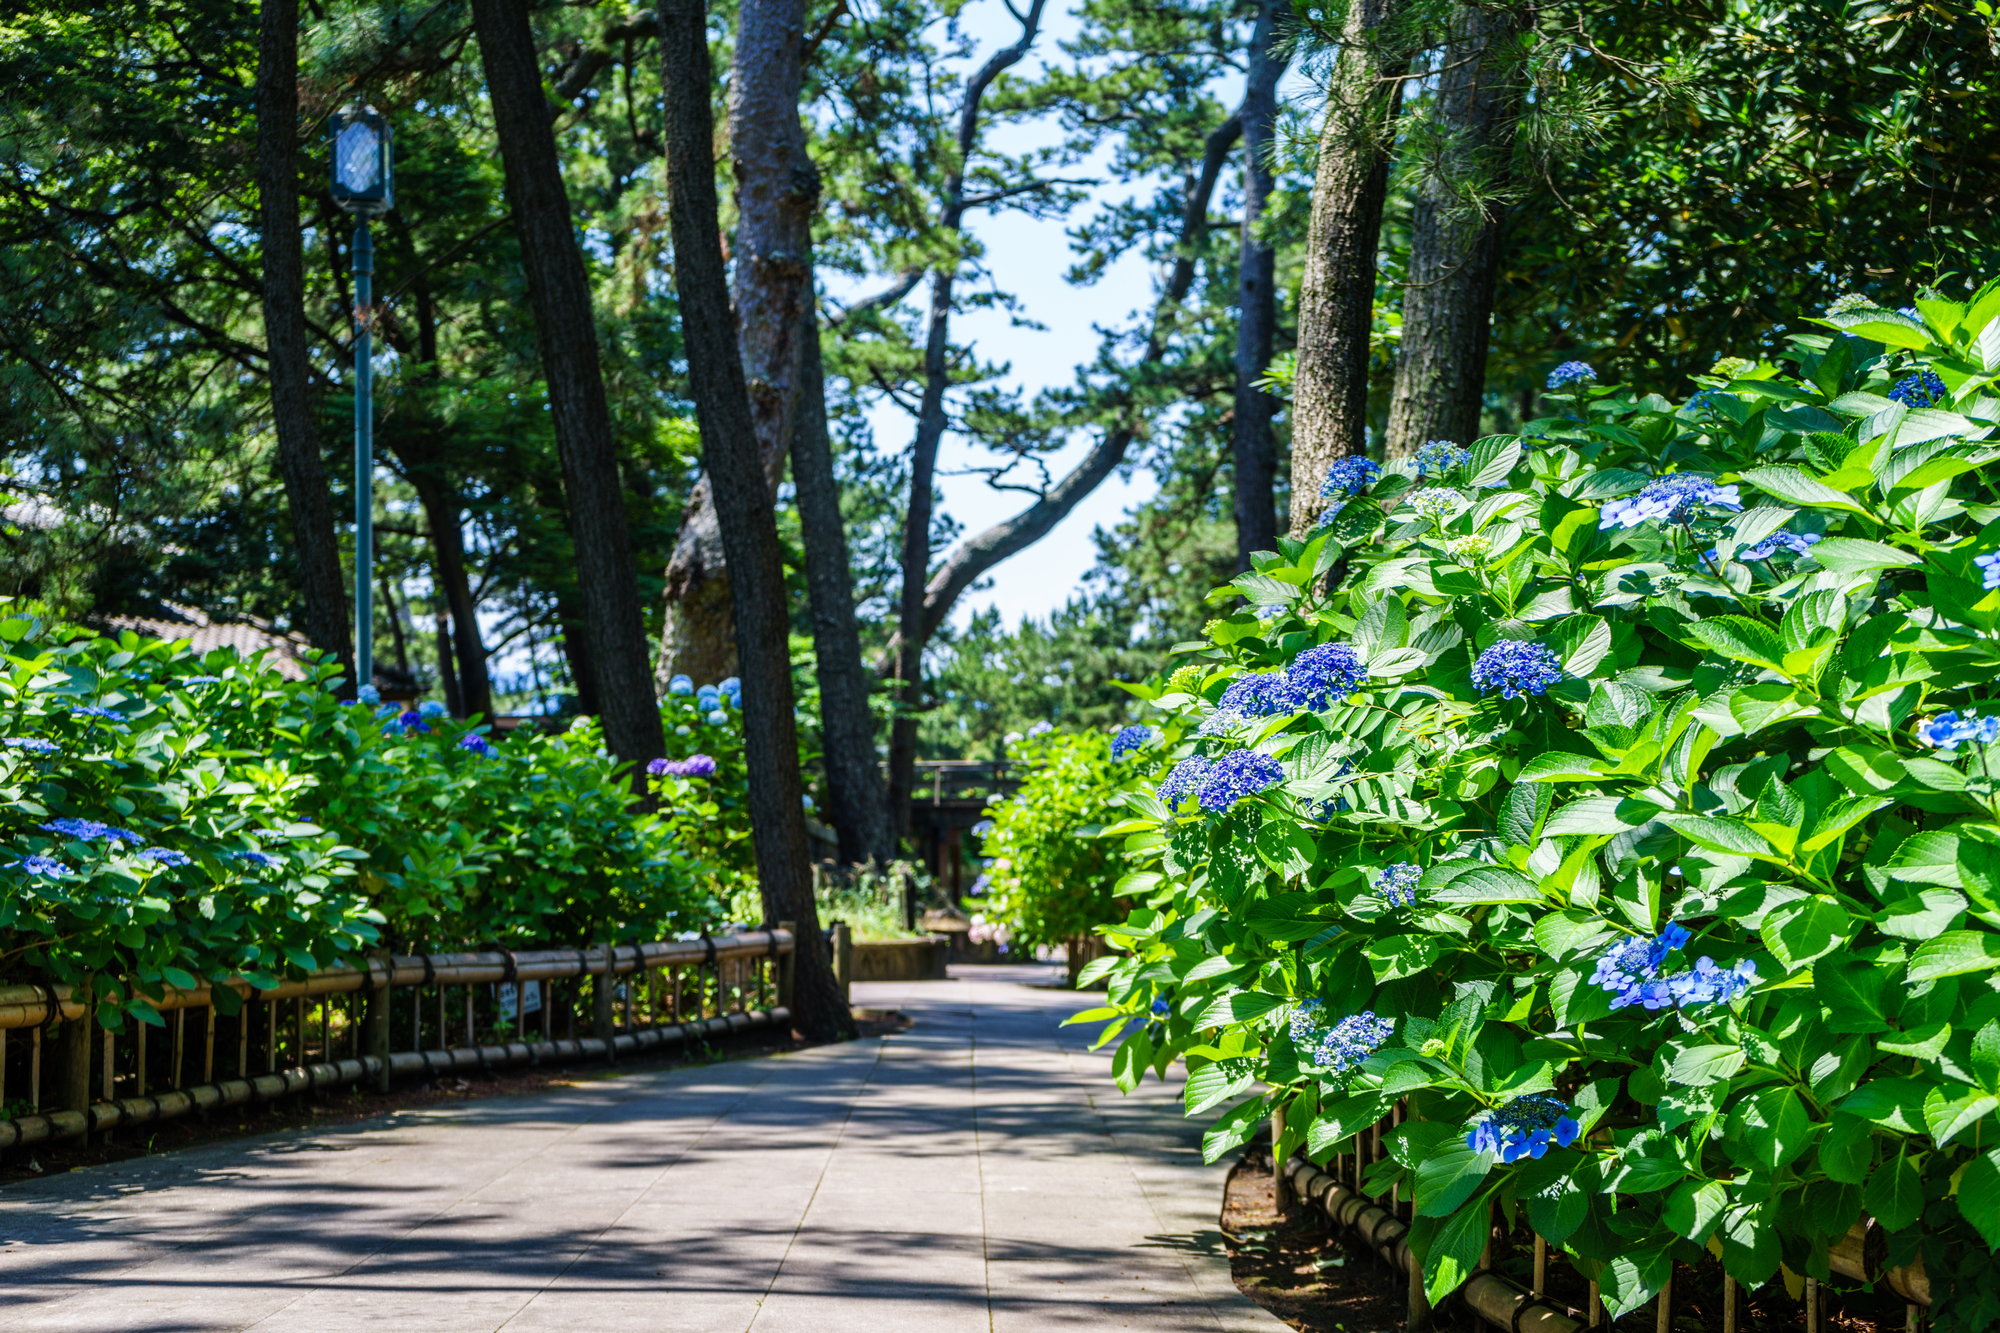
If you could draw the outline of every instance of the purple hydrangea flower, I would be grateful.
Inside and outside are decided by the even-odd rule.
[[[1255,751],[1237,750],[1220,756],[1208,769],[1202,779],[1198,794],[1202,809],[1209,814],[1221,813],[1233,807],[1238,801],[1276,785],[1284,780],[1283,768],[1275,758]]]
[[[1359,690],[1368,677],[1367,670],[1351,647],[1343,642],[1317,645],[1301,653],[1283,673],[1281,686],[1273,698],[1281,711],[1322,711]]]
[[[1155,733],[1151,727],[1143,725],[1132,725],[1122,729],[1114,737],[1111,744],[1111,754],[1114,761],[1141,750],[1151,743]]]
[[[71,869],[63,863],[47,856],[31,855],[18,862],[17,868],[30,874],[36,874],[56,878],[67,876],[72,873]]]
[[[192,858],[179,851],[161,847],[151,847],[140,853],[140,858],[171,867],[189,865]]]
[[[1652,939],[1629,937],[1611,946],[1598,960],[1590,983],[1613,993],[1611,1007],[1615,1010],[1639,1003],[1651,1011],[1667,1007],[1675,1002],[1670,986],[1659,977],[1659,970],[1669,954],[1680,949],[1689,937],[1689,931],[1676,923],[1667,925],[1658,936]]]
[[[1942,750],[1953,750],[1962,743],[1970,742],[1989,746],[2000,740],[2000,715],[1978,716],[1970,712],[1961,717],[1955,710],[1942,713],[1919,724],[1917,730],[1919,739]]]
[[[657,759],[649,763],[648,772],[655,776],[694,777],[711,777],[716,771],[716,762],[712,757],[698,753],[684,760]]]
[[[1515,1098],[1495,1110],[1468,1135],[1467,1144],[1473,1150],[1493,1153],[1509,1164],[1525,1157],[1541,1159],[1551,1145],[1567,1149],[1579,1135],[1582,1129],[1567,1103],[1546,1094],[1530,1094]]]
[[[1595,381],[1597,377],[1596,372],[1587,362],[1572,360],[1561,364],[1551,371],[1546,380],[1546,389],[1551,390],[1559,390],[1572,384]]]
[[[2000,551],[1974,557],[1974,563],[1982,572],[1983,587],[1987,590],[2000,589]]]
[[[458,747],[483,758],[490,758],[496,756],[498,752],[486,737],[475,733],[469,733],[458,741]]]
[[[1499,641],[1480,653],[1473,666],[1471,677],[1474,684],[1483,694],[1499,688],[1503,698],[1512,699],[1525,694],[1541,695],[1565,676],[1560,661],[1554,651],[1542,644],[1509,639]]]
[[[5,739],[4,744],[9,747],[18,749],[31,754],[44,756],[60,753],[60,746],[53,742],[43,738],[29,737],[11,737]]]
[[[1180,761],[1157,786],[1156,795],[1170,810],[1177,809],[1184,800],[1198,789],[1211,766],[1211,760],[1196,754]]]
[[[1321,498],[1350,497],[1359,494],[1381,476],[1380,465],[1364,457],[1350,456],[1338,459],[1330,465],[1319,492]]]
[[[1417,886],[1422,873],[1421,867],[1413,863],[1401,862],[1389,865],[1382,870],[1375,881],[1375,887],[1391,907],[1405,907],[1414,906],[1417,900]]]
[[[1935,406],[1946,394],[1946,385],[1932,370],[1925,369],[1900,379],[1887,395],[1891,400],[1902,403],[1912,410],[1925,409]]]
[[[1418,477],[1441,475],[1469,462],[1469,451],[1450,441],[1435,440],[1426,443],[1415,452],[1414,459]]]
[[[1605,505],[1600,514],[1600,529],[1634,528],[1647,521],[1690,522],[1698,510],[1708,508],[1735,511],[1743,509],[1736,484],[1718,486],[1712,478],[1692,473],[1672,473],[1649,482],[1634,496],[1613,500]]]

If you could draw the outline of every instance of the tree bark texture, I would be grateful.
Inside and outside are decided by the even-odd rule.
[[[561,646],[576,695],[576,709],[584,715],[596,715],[601,710],[596,690],[596,675],[590,658],[586,626],[587,618],[579,595],[573,586],[558,586],[555,591]]]
[[[1410,256],[1397,369],[1384,443],[1387,458],[1408,458],[1431,439],[1470,445],[1479,429],[1504,216],[1498,208],[1475,209],[1462,201],[1462,186],[1495,178],[1510,143],[1515,97],[1506,49],[1518,28],[1513,15],[1464,6],[1456,16],[1452,38],[1445,48],[1436,93],[1436,110],[1443,136],[1439,156],[1419,187],[1412,211]]]
[[[347,678],[341,693],[352,698],[356,683],[349,609],[329,489],[310,403],[297,168],[298,110],[298,0],[266,0],[261,7],[255,109],[257,124],[257,168],[263,265],[263,312],[268,354],[277,461],[292,527],[303,606],[303,632],[315,647],[338,657]]]
[[[874,721],[869,707],[870,679],[862,658],[851,571],[825,409],[823,372],[816,313],[809,305],[802,313],[800,396],[791,449],[793,479],[802,531],[820,697],[823,752],[829,799],[829,817],[839,837],[840,859],[850,864],[891,859],[894,852],[894,837],[876,750]]]
[[[466,715],[462,697],[459,691],[456,672],[453,663],[453,643],[452,620],[447,609],[439,609],[434,618],[438,671],[448,713],[459,719]]]
[[[455,491],[430,466],[405,457],[405,471],[423,509],[432,540],[435,577],[450,613],[461,716],[480,715],[490,722],[494,715],[486,652],[481,641],[465,558],[461,511]]]
[[[661,29],[664,126],[674,273],[704,461],[729,570],[736,638],[743,686],[744,734],[753,847],[767,920],[792,920],[797,929],[794,1025],[814,1040],[852,1034],[853,1027],[820,932],[809,861],[789,659],[788,607],[772,496],[759,460],[721,248],[714,174],[710,65],[703,10],[699,0],[667,0],[657,11]]]
[[[1354,0],[1334,65],[1321,135],[1297,315],[1297,363],[1292,414],[1291,528],[1296,535],[1307,533],[1326,505],[1318,490],[1329,466],[1340,458],[1365,452],[1369,363],[1379,239],[1389,164],[1389,128],[1399,107],[1399,84],[1391,79],[1404,71],[1408,56],[1384,49],[1383,31],[1401,0]]]
[[[1274,396],[1254,386],[1270,366],[1276,321],[1275,248],[1261,233],[1260,222],[1275,180],[1271,158],[1277,114],[1276,87],[1288,62],[1273,51],[1280,0],[1261,0],[1247,55],[1246,88],[1241,108],[1243,212],[1239,248],[1239,311],[1233,424],[1234,518],[1238,537],[1238,572],[1250,570],[1252,552],[1275,550],[1277,526],[1275,503],[1276,451],[1272,424],[1278,404]]]
[[[587,633],[607,746],[615,756],[640,766],[664,753],[662,729],[651,677],[616,450],[602,379],[589,285],[557,157],[551,105],[543,87],[525,0],[474,0],[472,10],[503,160],[506,193],[516,222],[561,461],[579,584],[588,617]]]
[[[949,330],[956,266],[954,261],[933,270],[924,362],[924,382],[911,458],[911,478],[905,520],[897,633],[890,652],[898,710],[891,727],[889,766],[889,806],[897,841],[907,834],[917,739],[917,707],[920,701],[922,651],[929,637],[923,628],[931,549],[936,455],[946,425],[945,393],[949,386]],[[1013,44],[995,51],[966,84],[956,134],[956,159],[946,182],[939,221],[946,235],[960,231],[967,208],[964,186],[964,167],[976,148],[983,96],[996,78],[1027,55],[1037,35],[1045,0],[1034,0],[1020,20],[1021,34]]]
[[[729,92],[728,136],[735,187],[734,301],[758,458],[775,492],[790,448],[799,395],[801,312],[811,304],[810,228],[820,193],[819,175],[807,151],[799,107],[805,0],[747,0],[740,6]],[[713,490],[698,486],[682,524],[688,540],[678,540],[667,576],[667,606],[655,683],[658,690],[677,672],[712,681],[726,674],[732,646],[726,560],[713,540],[704,540],[714,527]]]
[[[924,590],[921,624],[922,643],[927,643],[943,623],[959,596],[993,567],[1045,536],[1119,466],[1136,432],[1135,420],[1113,427],[1070,473],[1023,511],[962,541],[942,563]],[[1160,361],[1182,303],[1191,287],[1200,250],[1209,233],[1208,208],[1223,167],[1241,132],[1241,117],[1233,115],[1206,138],[1202,166],[1188,179],[1175,263],[1153,314],[1151,334],[1137,364],[1142,367]],[[878,662],[878,673],[889,675],[904,646],[900,628]]]

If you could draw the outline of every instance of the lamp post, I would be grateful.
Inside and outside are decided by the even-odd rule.
[[[372,288],[373,258],[369,219],[393,207],[392,132],[387,119],[365,104],[351,104],[331,117],[332,155],[332,197],[337,205],[357,218],[351,249],[355,306],[354,389],[355,548],[354,591],[357,689],[373,684],[372,626]]]

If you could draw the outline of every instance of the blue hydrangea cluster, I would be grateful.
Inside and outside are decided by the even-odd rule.
[[[1170,1002],[1164,997],[1157,997],[1151,1002],[1150,1011],[1154,1018],[1163,1020],[1169,1016],[1171,1012]]]
[[[279,867],[282,863],[281,859],[274,855],[260,851],[249,850],[229,853],[229,859],[237,860],[258,868],[269,869]]]
[[[1513,699],[1526,694],[1544,695],[1549,687],[1563,679],[1564,673],[1559,659],[1552,649],[1540,643],[1503,639],[1481,652],[1474,663],[1471,675],[1473,684],[1483,693],[1499,690],[1503,698]]]
[[[190,864],[192,859],[186,854],[176,850],[160,847],[151,847],[140,853],[142,859],[170,867],[184,866]]]
[[[47,822],[39,826],[41,830],[58,834],[77,841],[87,842],[101,840],[117,842],[128,842],[136,846],[144,846],[146,839],[134,832],[97,821],[68,818],[63,818]]]
[[[1467,1144],[1474,1152],[1492,1152],[1507,1164],[1523,1158],[1541,1159],[1551,1145],[1567,1149],[1574,1142],[1582,1130],[1569,1105],[1558,1098],[1544,1094],[1530,1094],[1515,1098],[1495,1110],[1468,1135]]]
[[[1238,801],[1279,784],[1284,778],[1282,767],[1275,758],[1255,751],[1235,750],[1220,756],[1211,763],[1204,774],[1197,792],[1202,809],[1209,814],[1221,813],[1233,807]]]
[[[1943,399],[1946,393],[1946,385],[1932,370],[1926,369],[1906,376],[1897,382],[1887,395],[1893,401],[1899,402],[1914,410],[1930,408]]]
[[[1284,672],[1274,671],[1250,674],[1239,678],[1228,687],[1217,702],[1219,712],[1240,717],[1260,717],[1291,711],[1287,706],[1286,678]]]
[[[1780,531],[1751,546],[1739,549],[1734,559],[1745,562],[1767,560],[1780,551],[1787,551],[1795,556],[1803,556],[1822,539],[1820,534],[1800,534],[1787,531]],[[1706,554],[1711,563],[1719,559],[1717,548],[1711,547]]]
[[[403,734],[427,734],[431,731],[422,714],[414,710],[400,711],[390,726],[399,727]]]
[[[428,719],[437,719],[445,716],[447,712],[446,705],[436,701],[424,701],[419,706],[418,711],[421,717]]]
[[[1182,760],[1161,780],[1156,789],[1157,797],[1170,809],[1175,809],[1199,788],[1212,762],[1203,756],[1195,755]]]
[[[1414,459],[1418,477],[1441,475],[1466,464],[1469,460],[1469,451],[1450,441],[1434,440],[1426,443],[1415,452]]]
[[[1919,738],[1926,743],[1943,750],[1955,750],[1960,744],[1969,743],[1991,745],[2000,740],[2000,715],[1978,716],[1970,712],[1961,715],[1954,709],[1921,722],[1917,729]]]
[[[1610,947],[1599,959],[1590,981],[1613,995],[1611,1006],[1614,1010],[1637,1004],[1649,1010],[1726,1002],[1743,993],[1758,980],[1754,963],[1745,959],[1728,968],[1719,967],[1710,956],[1701,957],[1690,971],[1662,978],[1659,971],[1669,956],[1685,945],[1690,933],[1679,924],[1669,924],[1654,939],[1628,938]]]
[[[4,740],[5,745],[32,754],[46,756],[58,753],[61,749],[56,743],[43,738],[29,737],[11,737]]]
[[[1329,1028],[1320,1022],[1325,1006],[1318,998],[1311,998],[1301,1002],[1292,1015],[1289,1025],[1290,1035],[1302,1061],[1335,1074],[1341,1074],[1358,1065],[1381,1046],[1394,1033],[1393,1021],[1376,1016],[1371,1010],[1347,1016]]]
[[[220,683],[220,677],[209,675],[196,675],[183,678],[183,685],[203,685]]]
[[[1983,587],[1987,590],[2000,589],[2000,552],[1973,557],[1974,563],[1982,572]]]
[[[1304,650],[1284,671],[1276,702],[1282,705],[1276,711],[1322,711],[1361,689],[1368,677],[1368,671],[1350,645],[1343,643],[1327,643]]]
[[[356,700],[360,703],[372,706],[382,704],[382,699],[378,688],[371,684],[359,686],[356,695]]]
[[[1359,494],[1380,477],[1382,469],[1379,464],[1364,457],[1352,456],[1339,459],[1330,465],[1319,492],[1321,498],[1350,497]]]
[[[1595,381],[1597,377],[1595,370],[1586,362],[1572,360],[1559,365],[1551,371],[1546,380],[1546,388],[1552,391],[1562,389],[1570,385]]]
[[[27,873],[56,878],[64,877],[72,873],[70,867],[51,857],[40,855],[31,855],[18,862],[17,868]]]
[[[1317,530],[1329,525],[1338,514],[1344,509],[1346,504],[1346,500],[1335,500],[1326,507],[1314,521],[1313,530]]]
[[[1132,725],[1121,729],[1114,737],[1111,744],[1111,754],[1114,761],[1142,750],[1152,742],[1155,734],[1151,727],[1143,725]]]
[[[1712,478],[1693,473],[1673,473],[1650,482],[1635,495],[1611,501],[1600,512],[1600,529],[1633,528],[1647,521],[1689,522],[1703,509],[1740,511],[1742,506],[1737,485],[1718,486]]]
[[[462,737],[458,743],[458,748],[466,750],[482,758],[492,758],[498,754],[498,750],[484,736],[474,733]]]
[[[1391,907],[1414,907],[1418,897],[1417,888],[1423,869],[1414,863],[1400,862],[1385,867],[1375,880],[1375,887]]]
[[[79,718],[124,721],[124,716],[113,709],[97,706],[80,706],[69,709],[71,715]]]

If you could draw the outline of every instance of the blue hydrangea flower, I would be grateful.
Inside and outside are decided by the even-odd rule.
[[[671,678],[668,687],[668,693],[675,695],[687,695],[694,692],[694,684],[691,678],[685,674],[677,674]]]
[[[369,705],[380,705],[382,701],[379,689],[370,683],[359,687],[356,693],[357,701]]]
[[[1377,1017],[1371,1010],[1347,1016],[1328,1029],[1318,1021],[1324,1012],[1324,1003],[1315,998],[1303,1001],[1294,1012],[1290,1021],[1290,1032],[1301,1059],[1307,1063],[1335,1075],[1343,1074],[1359,1064],[1380,1047],[1394,1033],[1393,1021]]]
[[[1479,654],[1473,666],[1471,676],[1473,684],[1484,694],[1498,688],[1503,698],[1512,699],[1525,694],[1543,695],[1550,686],[1564,678],[1559,657],[1544,644],[1513,640],[1500,640]]]
[[[418,712],[423,719],[434,719],[444,717],[448,711],[445,705],[436,701],[424,701],[419,705]]]
[[[267,869],[279,867],[282,863],[280,857],[261,851],[250,850],[228,853],[229,859],[240,861],[259,868]]]
[[[494,757],[499,751],[483,736],[475,733],[466,735],[459,740],[458,747],[484,758]]]
[[[1693,473],[1673,473],[1650,482],[1635,495],[1611,501],[1600,512],[1600,529],[1634,528],[1647,521],[1689,522],[1703,509],[1740,511],[1742,507],[1737,485],[1719,486],[1711,478]]]
[[[2000,715],[1977,716],[1969,711],[1961,717],[1955,709],[1921,722],[1917,729],[1919,739],[1942,750],[1953,750],[1962,743],[1970,742],[1990,746],[2000,739]]]
[[[1275,786],[1284,780],[1283,768],[1274,757],[1253,751],[1237,750],[1218,757],[1204,775],[1197,793],[1203,811],[1212,814],[1227,811],[1242,799]]]
[[[740,678],[732,676],[724,679],[720,682],[718,687],[723,694],[736,698],[740,698],[742,688]]]
[[[2000,552],[1973,557],[1974,563],[1982,572],[1982,583],[1985,590],[2000,589]]]
[[[414,710],[401,712],[395,721],[405,735],[412,734],[428,734],[430,730],[422,715]]]
[[[140,853],[140,858],[171,867],[189,865],[192,858],[179,851],[161,847],[151,847]]]
[[[720,726],[726,725],[729,720],[727,710],[718,708],[708,713],[705,720],[711,725]]]
[[[1573,360],[1561,364],[1551,371],[1547,378],[1546,385],[1547,390],[1559,390],[1572,384],[1596,381],[1597,375],[1593,368],[1586,362]]]
[[[1177,809],[1182,802],[1199,788],[1211,765],[1211,761],[1196,754],[1180,761],[1157,786],[1156,795],[1170,809]]]
[[[1781,550],[1788,551],[1795,556],[1803,556],[1822,539],[1820,534],[1800,534],[1787,531],[1780,531],[1749,547],[1739,549],[1734,558],[1740,562],[1765,561]],[[1719,559],[1717,548],[1711,546],[1706,554],[1708,561],[1715,562]]]
[[[1120,730],[1113,739],[1111,745],[1112,759],[1117,760],[1143,749],[1151,743],[1155,733],[1151,727],[1143,725],[1131,725]]]
[[[1755,963],[1748,959],[1741,960],[1729,968],[1722,968],[1710,957],[1703,955],[1689,971],[1669,977],[1667,983],[1674,1003],[1680,1007],[1731,1001],[1758,981]]]
[[[1256,717],[1273,715],[1290,710],[1286,702],[1286,678],[1283,672],[1274,671],[1247,675],[1239,678],[1228,687],[1218,701],[1218,711],[1238,717]]]
[[[1283,672],[1281,685],[1272,698],[1279,711],[1322,711],[1359,690],[1368,677],[1367,670],[1351,647],[1343,643],[1328,643],[1304,650]]]
[[[1925,369],[1900,379],[1887,395],[1893,401],[1901,402],[1913,410],[1930,408],[1943,399],[1947,391],[1943,381],[1931,370]]]
[[[68,818],[63,818],[47,822],[39,826],[43,831],[55,833],[79,841],[86,842],[100,840],[131,843],[135,846],[143,846],[147,840],[134,832],[97,821]]]
[[[1338,459],[1330,465],[1319,491],[1321,498],[1350,497],[1359,494],[1380,477],[1382,469],[1378,463],[1364,457],[1351,456]]]
[[[54,878],[64,877],[72,873],[70,867],[48,856],[31,855],[18,862],[17,868],[27,873],[42,875]]]
[[[1418,477],[1444,474],[1469,462],[1469,451],[1448,440],[1434,440],[1426,443],[1415,452],[1414,459]]]
[[[1382,870],[1375,881],[1375,887],[1391,907],[1405,907],[1414,906],[1417,900],[1417,886],[1422,874],[1421,867],[1413,863],[1401,862],[1389,865]]]
[[[1614,944],[1599,958],[1590,983],[1613,993],[1611,1006],[1614,1010],[1639,1004],[1652,1011],[1673,1005],[1673,995],[1668,983],[1659,977],[1659,970],[1669,954],[1680,949],[1689,937],[1688,931],[1677,923],[1668,925],[1653,939],[1629,937]]]
[[[124,721],[124,716],[113,709],[96,706],[79,706],[70,708],[71,715],[79,718]]]
[[[1700,418],[1717,413],[1723,395],[1721,391],[1709,388],[1704,388],[1691,395],[1683,410]]]
[[[1165,1019],[1171,1014],[1171,1007],[1169,1001],[1164,997],[1157,997],[1151,1002],[1150,1011],[1153,1017],[1159,1019]]]
[[[1346,500],[1336,500],[1328,505],[1318,516],[1315,520],[1313,526],[1314,532],[1329,525],[1338,514],[1344,509],[1346,504]]]
[[[43,738],[29,737],[11,737],[5,739],[4,744],[9,747],[19,749],[31,754],[45,756],[60,753],[60,746],[53,742]]]
[[[183,678],[182,683],[186,685],[199,685],[220,683],[220,677],[209,675],[196,675]]]
[[[1567,1103],[1547,1094],[1530,1094],[1515,1098],[1495,1110],[1468,1135],[1467,1144],[1473,1150],[1493,1153],[1509,1164],[1525,1157],[1541,1159],[1551,1145],[1567,1149],[1579,1135],[1582,1129]]]
[[[399,716],[402,711],[400,705],[392,703],[383,703],[375,708],[374,714],[377,719],[387,719]]]

